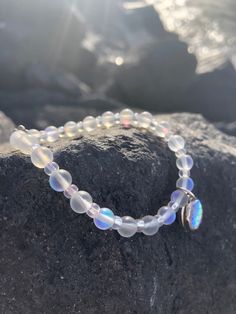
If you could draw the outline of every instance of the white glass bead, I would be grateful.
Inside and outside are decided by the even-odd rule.
[[[119,216],[115,216],[114,219],[114,223],[112,227],[112,229],[117,230],[119,229],[122,224],[122,218]]]
[[[189,177],[190,175],[190,171],[188,170],[179,170],[179,176],[182,177]]]
[[[51,162],[47,164],[44,169],[45,174],[47,174],[49,176],[55,171],[59,170],[59,165],[55,162]]]
[[[95,130],[97,126],[97,123],[95,118],[91,116],[87,116],[83,121],[83,126],[85,131],[90,132]]]
[[[107,208],[101,208],[98,214],[94,219],[94,223],[96,226],[98,228],[102,230],[106,230],[111,228],[113,226],[115,218],[114,219],[114,215],[112,211],[113,210],[111,210]]]
[[[134,235],[137,231],[137,225],[136,220],[129,216],[125,216],[123,217],[122,218],[122,224],[118,230],[118,232],[121,236],[126,237],[130,237]]]
[[[95,218],[98,214],[100,210],[100,206],[98,204],[94,203],[92,203],[92,205],[86,212],[87,215],[92,218]]]
[[[181,188],[185,189],[189,191],[192,191],[194,187],[194,183],[192,179],[189,177],[182,177],[178,179],[176,185],[177,188]]]
[[[53,161],[53,154],[51,150],[46,147],[39,146],[32,150],[31,156],[31,160],[34,165],[39,168],[43,168],[47,166],[47,164],[48,164]]]
[[[137,232],[142,232],[144,227],[144,220],[142,219],[138,219],[136,220],[137,226]]]
[[[160,121],[162,122],[157,123],[155,130],[155,134],[159,137],[162,138],[166,137],[169,133],[170,131],[170,127],[169,123],[165,121]]]
[[[19,149],[19,142],[21,139],[25,134],[25,132],[21,130],[16,130],[18,131],[14,131],[11,135],[10,138],[10,142],[11,146],[15,148],[15,149]]]
[[[97,127],[99,127],[99,129],[102,125],[102,117],[101,116],[97,116],[96,119]]]
[[[73,194],[70,200],[70,205],[73,211],[74,211],[81,214],[87,212],[90,208],[92,205],[92,198],[90,194],[88,192],[84,191],[78,191]]]
[[[60,126],[58,129],[58,133],[60,138],[61,138],[65,137],[64,126]]]
[[[115,123],[116,125],[120,124],[120,113],[117,113],[114,115],[115,119]]]
[[[46,138],[47,142],[51,142],[49,143],[57,141],[59,138],[59,134],[58,129],[54,126],[50,126],[45,129],[46,134]]]
[[[38,138],[39,140],[40,136],[40,131],[39,131],[35,129],[30,129],[28,132],[28,134],[32,135],[34,137]]]
[[[173,211],[177,212],[179,209],[179,207],[177,203],[171,201],[169,202],[167,207],[170,207]]]
[[[33,136],[22,131],[18,130],[18,131],[13,132],[10,138],[10,142],[13,147],[20,150],[22,153],[26,154],[30,154],[32,150],[32,147],[39,142],[37,138],[33,137]]]
[[[179,208],[185,206],[188,202],[188,197],[184,191],[180,190],[178,190],[174,191],[171,195],[171,201],[175,203],[176,203],[176,206],[177,204]]]
[[[134,115],[133,111],[129,109],[125,109],[120,112],[120,122],[123,127],[127,128],[131,127]]]
[[[159,229],[160,225],[156,217],[149,215],[142,218],[142,219],[144,222],[144,226],[142,232],[146,235],[152,235],[156,234]]]
[[[102,114],[102,125],[107,128],[108,128],[112,127],[115,123],[115,118],[114,114],[110,111],[108,111]]]
[[[181,157],[182,155],[186,155],[186,149],[182,149],[180,150],[175,153],[176,157]]]
[[[77,123],[73,121],[71,121],[67,122],[64,126],[64,131],[67,137],[75,137],[78,133]]]
[[[138,127],[147,129],[148,128],[150,127],[153,117],[149,112],[143,112],[139,114],[138,119]]]
[[[80,135],[84,130],[83,125],[83,122],[81,121],[77,123],[77,131]]]
[[[184,148],[185,144],[185,142],[183,138],[181,136],[177,135],[173,135],[169,138],[168,143],[168,145],[170,149],[171,150],[175,152],[176,152]]]
[[[67,171],[62,169],[60,170],[54,171],[51,175],[49,179],[49,183],[52,189],[53,189],[58,192],[62,192],[66,190],[71,184],[72,183],[72,179],[71,174]]]
[[[74,193],[78,191],[78,187],[74,184],[73,184],[69,186],[63,193],[66,198],[70,199]]]
[[[47,135],[45,131],[43,130],[41,130],[40,133],[40,143],[46,143],[47,139]]]
[[[183,170],[190,170],[193,166],[193,160],[191,156],[189,155],[183,155],[178,158],[177,157],[176,164],[178,169]]]
[[[157,219],[160,224],[170,225],[171,224],[175,221],[176,217],[176,213],[175,212],[172,208],[165,206],[163,206],[158,210]]]

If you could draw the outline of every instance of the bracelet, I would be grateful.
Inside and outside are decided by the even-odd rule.
[[[14,148],[20,150],[22,153],[30,155],[32,163],[37,167],[43,169],[45,173],[49,176],[49,183],[52,189],[58,192],[63,192],[65,197],[70,199],[70,205],[73,211],[80,214],[85,213],[92,218],[96,227],[102,230],[112,229],[117,230],[120,235],[124,237],[131,237],[137,232],[141,232],[146,235],[154,235],[162,225],[170,225],[175,221],[177,212],[181,208],[181,223],[190,230],[197,230],[201,224],[203,213],[202,205],[200,201],[192,192],[194,183],[190,176],[190,171],[193,166],[193,158],[185,152],[185,141],[181,136],[172,134],[169,124],[165,121],[159,122],[148,112],[135,113],[129,109],[125,109],[118,113],[114,114],[108,111],[97,117],[87,116],[84,120],[77,123],[71,121],[60,127],[50,126],[44,130],[40,131],[33,129],[27,130],[22,124],[11,134],[10,143]],[[142,130],[149,131],[167,143],[169,149],[175,153],[177,159],[176,164],[179,171],[179,177],[176,183],[177,188],[171,195],[170,201],[167,205],[160,208],[155,216],[148,215],[140,219],[135,219],[129,216],[120,217],[114,214],[112,210],[108,208],[100,208],[98,204],[94,203],[91,196],[88,192],[79,190],[75,184],[72,184],[72,177],[70,173],[64,169],[60,169],[58,164],[53,159],[53,152],[46,146],[63,138],[75,139],[86,133],[92,132],[99,128],[110,128],[118,124],[124,128],[135,127]]]

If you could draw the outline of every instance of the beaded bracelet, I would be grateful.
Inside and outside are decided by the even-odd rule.
[[[63,192],[65,197],[70,199],[70,205],[73,211],[80,214],[85,213],[93,219],[94,223],[98,228],[103,230],[112,229],[117,230],[120,235],[124,237],[131,237],[137,232],[141,232],[146,235],[154,235],[162,225],[170,225],[175,221],[177,212],[181,207],[181,219],[183,226],[187,227],[191,230],[196,230],[201,223],[203,212],[202,205],[192,192],[194,186],[194,182],[190,177],[190,171],[193,166],[193,161],[190,155],[186,154],[184,139],[178,135],[173,135],[170,129],[168,122],[158,122],[149,112],[135,113],[129,109],[124,109],[120,113],[114,114],[108,111],[97,117],[88,116],[84,120],[77,123],[72,121],[68,122],[63,126],[59,127],[51,126],[42,131],[39,131],[34,129],[28,130],[23,126],[19,126],[12,134],[10,138],[10,144],[15,148],[26,154],[30,154],[32,163],[38,168],[42,168],[49,177],[49,183],[52,189],[58,192]],[[98,128],[109,128],[119,124],[124,128],[134,127],[150,131],[159,138],[167,142],[169,149],[175,153],[177,159],[176,164],[179,171],[179,177],[176,184],[177,189],[171,195],[170,201],[167,205],[160,208],[155,216],[148,215],[140,219],[135,219],[129,216],[120,217],[115,215],[111,209],[107,208],[100,208],[97,204],[93,202],[91,195],[85,191],[80,191],[76,185],[72,183],[72,177],[70,173],[64,169],[60,169],[58,164],[53,161],[53,153],[46,145],[56,141],[62,138],[77,138],[87,132],[91,132]]]

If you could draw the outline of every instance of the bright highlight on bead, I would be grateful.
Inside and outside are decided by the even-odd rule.
[[[46,147],[39,146],[33,150],[31,154],[31,160],[34,165],[39,168],[43,168],[51,162],[53,161],[53,154],[51,150]]]
[[[92,205],[92,198],[90,194],[88,192],[84,191],[80,191],[73,193],[73,194],[70,200],[70,205],[73,211],[74,211],[81,214],[87,212],[90,208]]]
[[[177,152],[179,150],[183,149],[185,145],[185,141],[184,140],[181,136],[177,135],[173,135],[169,138],[168,145],[170,149],[171,150],[175,152]]]
[[[188,177],[182,177],[178,179],[176,185],[177,188],[182,188],[189,191],[192,191],[194,187],[194,183],[192,179]]]
[[[134,235],[137,231],[137,224],[135,219],[129,216],[124,216],[126,217],[122,217],[122,224],[118,230],[118,232],[121,236],[126,237],[130,237]]]
[[[61,170],[54,171],[51,175],[49,179],[49,183],[52,189],[53,189],[58,192],[62,192],[66,190],[71,184],[72,182],[72,178],[69,172],[61,169]]]
[[[106,111],[108,112],[103,113],[101,119],[102,124],[104,127],[109,128],[113,126],[115,122],[115,118],[114,114],[110,111]]]
[[[110,228],[111,228],[114,223],[114,215],[112,211],[110,209],[106,208],[101,208],[98,214],[94,220],[94,225],[95,223],[96,227],[102,230],[106,230]]]
[[[123,127],[128,128],[132,125],[133,117],[134,119],[134,114],[132,110],[128,109],[125,109],[120,112],[120,122]]]
[[[203,211],[202,205],[199,199],[196,200],[191,202],[187,207],[186,214],[186,218],[188,222],[189,226],[191,230],[197,230],[199,227],[202,221]]]

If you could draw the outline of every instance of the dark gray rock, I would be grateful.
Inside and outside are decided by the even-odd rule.
[[[236,141],[234,137],[226,136],[204,120],[198,115],[177,114],[164,117],[171,120],[175,129],[186,137],[189,151],[193,156],[195,161],[193,176],[196,183],[195,191],[203,203],[205,211],[203,224],[197,233],[188,233],[176,222],[171,226],[162,228],[157,236],[149,237],[138,234],[131,239],[122,238],[115,232],[100,232],[87,217],[78,215],[70,210],[68,202],[62,195],[52,191],[48,185],[48,179],[43,172],[33,167],[29,159],[5,146],[1,147],[0,164],[0,183],[1,187],[0,202],[1,253],[0,264],[0,313],[12,313],[51,313],[130,313],[143,314],[186,313],[233,314],[236,310],[235,296],[236,282],[235,216],[236,196],[235,190],[236,170]],[[169,152],[164,144],[152,136],[136,130],[125,130],[115,128],[109,131],[101,131],[71,142],[64,142],[54,145],[55,159],[61,166],[72,172],[74,182],[82,189],[88,190],[99,205],[108,206],[121,215],[129,214],[137,217],[150,213],[154,214],[158,208],[168,200],[171,192],[174,188],[177,175],[174,156]]]
[[[15,126],[11,119],[7,117],[4,113],[0,111],[0,144],[4,143],[9,141],[10,134],[11,134]]]

